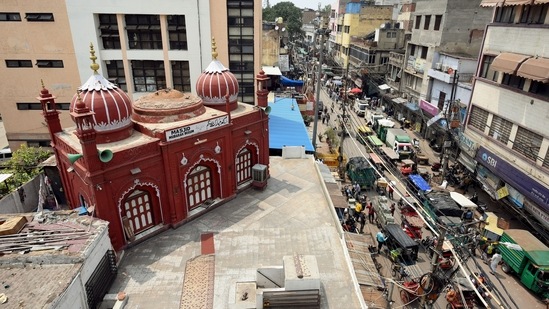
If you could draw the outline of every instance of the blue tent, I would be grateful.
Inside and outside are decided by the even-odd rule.
[[[420,175],[416,174],[413,174],[408,177],[412,184],[419,190],[426,192],[431,190],[431,188],[427,182]]]
[[[280,76],[280,81],[283,86],[295,87],[299,87],[304,85],[304,81],[300,80],[293,80],[288,78],[284,76]]]
[[[271,107],[271,112],[269,115],[269,148],[272,150],[282,150],[284,146],[304,146],[306,153],[313,153],[314,151],[311,140],[296,101],[292,98],[275,98],[275,102],[269,102],[269,106]]]

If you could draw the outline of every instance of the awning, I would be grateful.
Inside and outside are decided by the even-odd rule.
[[[469,208],[476,209],[478,206],[462,194],[461,194],[457,192],[450,192],[450,195],[453,200],[462,208]]]
[[[477,162],[472,158],[462,152],[461,152],[459,156],[457,161],[459,162],[471,172],[474,173],[476,168]]]
[[[342,85],[342,81],[340,80],[333,80],[332,82],[333,84],[338,86]]]
[[[382,90],[386,90],[391,89],[389,88],[391,87],[386,84],[381,84],[383,85],[379,85],[379,89]]]
[[[503,0],[482,0],[482,2],[480,4],[481,7],[493,7],[498,6],[503,4]]]
[[[523,5],[528,5],[532,4],[532,0],[505,0],[504,4],[502,5],[506,6]]]
[[[3,182],[11,177],[14,174],[0,174],[0,182]]]
[[[542,4],[549,3],[549,0],[534,0],[534,3],[532,4]]]
[[[403,104],[407,102],[407,100],[403,98],[397,97],[399,98],[396,98],[392,99],[393,102],[399,104]]]
[[[549,59],[545,58],[530,58],[525,61],[520,67],[517,72],[517,75],[526,78],[545,83],[549,82]]]
[[[280,76],[280,81],[283,86],[298,87],[303,86],[304,82],[305,81],[299,80],[293,80],[288,78],[284,76]]]
[[[263,66],[262,69],[264,71],[265,75],[268,75],[281,76],[282,74],[279,68],[280,67],[274,66]]]
[[[505,73],[511,74],[515,74],[521,63],[532,56],[510,53],[501,53],[494,59],[490,67],[494,70]]]

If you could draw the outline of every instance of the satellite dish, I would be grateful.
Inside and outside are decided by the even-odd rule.
[[[380,28],[383,29],[386,27],[386,24],[384,23],[380,25]]]

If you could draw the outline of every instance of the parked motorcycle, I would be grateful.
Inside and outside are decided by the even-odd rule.
[[[487,210],[487,206],[486,203],[483,203],[479,201],[477,192],[476,191],[470,199],[470,201],[477,205],[480,212],[483,213]]]

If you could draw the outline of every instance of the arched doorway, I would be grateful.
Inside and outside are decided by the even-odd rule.
[[[213,192],[212,171],[210,167],[203,165],[198,165],[190,172],[186,180],[187,200],[188,209],[192,210],[198,207],[205,202],[213,198]]]
[[[153,209],[150,192],[136,189],[128,195],[123,204],[122,215],[123,221],[127,221],[132,228],[133,234],[137,234],[154,226],[155,225]]]
[[[247,148],[243,148],[237,155],[235,164],[236,170],[236,178],[237,186],[248,181],[252,179],[252,165],[253,167],[252,152]]]

